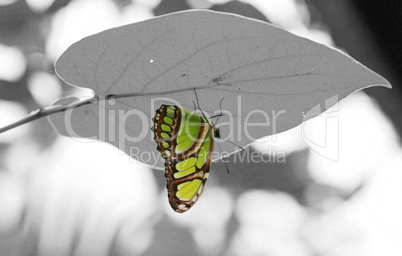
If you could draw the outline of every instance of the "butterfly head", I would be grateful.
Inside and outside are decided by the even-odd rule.
[[[215,138],[220,138],[220,129],[218,128],[214,128],[214,134]]]

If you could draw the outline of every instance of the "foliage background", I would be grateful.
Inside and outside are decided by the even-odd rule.
[[[335,114],[339,117],[339,161],[333,162],[312,151],[301,138],[300,127],[279,135],[269,144],[256,144],[251,149],[255,151],[264,151],[270,146],[286,153],[286,163],[278,163],[273,160],[269,163],[235,164],[233,157],[229,167],[231,174],[227,174],[223,164],[215,164],[203,196],[194,208],[186,214],[178,215],[171,210],[167,201],[163,173],[140,166],[104,143],[80,143],[57,135],[46,120],[40,120],[0,135],[0,255],[252,255],[397,255],[402,253],[402,246],[398,240],[402,236],[401,171],[401,156],[400,139],[402,119],[397,117],[401,110],[399,82],[400,78],[399,35],[397,29],[400,6],[395,0],[380,6],[372,1],[291,0],[271,1],[154,0],[150,1],[106,0],[2,0],[0,6],[0,125],[3,126],[25,116],[29,111],[49,105],[58,97],[86,92],[65,86],[54,74],[53,62],[69,45],[85,36],[113,27],[146,19],[153,16],[191,8],[204,8],[235,13],[271,22],[300,35],[328,44],[335,44],[366,65],[390,80],[395,89],[372,88],[356,94],[343,101]],[[325,119],[318,118],[308,124],[313,134],[326,129]],[[237,172],[249,173],[246,180],[236,179]],[[373,10],[376,18],[373,24]]]

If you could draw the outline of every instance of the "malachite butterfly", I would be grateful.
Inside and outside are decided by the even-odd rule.
[[[209,175],[209,171],[211,166],[211,156],[214,145],[214,138],[220,138],[220,130],[216,128],[212,121],[203,115],[201,116],[174,105],[162,105],[156,112],[153,126],[154,136],[157,146],[165,161],[165,175],[167,183],[168,196],[171,207],[177,212],[181,213],[185,212],[195,204],[202,193]]]

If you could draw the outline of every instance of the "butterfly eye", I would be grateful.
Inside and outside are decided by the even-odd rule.
[[[220,138],[221,134],[220,136],[220,129],[218,128],[214,128],[214,135],[216,138]]]

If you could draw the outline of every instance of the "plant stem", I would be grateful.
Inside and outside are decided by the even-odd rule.
[[[33,121],[53,114],[66,111],[68,109],[70,109],[78,107],[89,104],[95,103],[99,100],[97,96],[94,96],[94,97],[71,103],[73,104],[63,105],[56,105],[39,109],[32,111],[29,115],[22,119],[18,121],[4,127],[0,128],[0,134],[7,131],[22,125]]]
[[[44,108],[39,109],[32,112],[26,117],[16,122],[1,128],[0,129],[0,134],[9,130],[30,122],[56,113],[63,112],[69,109],[85,105],[94,103],[99,102],[100,96],[95,95],[91,98],[75,102],[71,104],[67,105],[56,105]],[[104,100],[123,98],[137,97],[146,96],[150,96],[165,95],[183,92],[197,89],[198,90],[218,86],[214,84],[198,88],[198,87],[185,88],[163,92],[141,92],[131,93],[113,94],[109,94],[101,98]],[[227,85],[223,84],[219,84],[222,85]]]

